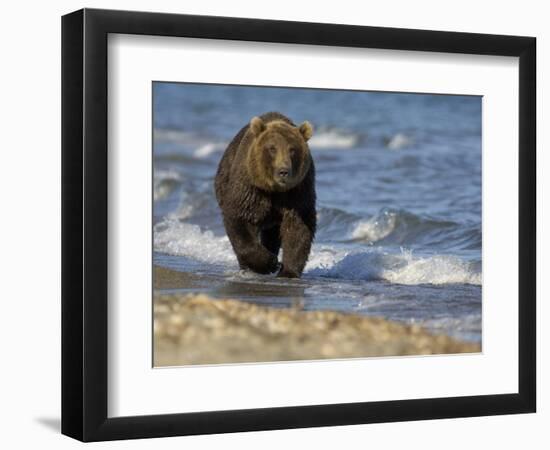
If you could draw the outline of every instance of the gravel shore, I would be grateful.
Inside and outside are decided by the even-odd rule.
[[[415,355],[481,352],[479,344],[461,342],[443,335],[433,336],[418,326],[408,326],[378,318],[327,311],[303,311],[296,308],[272,308],[230,299],[214,299],[206,295],[186,294],[161,294],[157,292],[154,298],[154,366],[172,366],[205,364],[331,359],[361,357]]]

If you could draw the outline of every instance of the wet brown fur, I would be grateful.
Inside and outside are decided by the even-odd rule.
[[[316,228],[315,193],[315,167],[307,144],[312,132],[311,126],[306,121],[298,128],[286,117],[279,113],[272,112],[252,119],[250,123],[241,129],[229,145],[220,162],[215,182],[216,197],[222,212],[225,228],[241,267],[261,273],[273,273],[279,266],[277,258],[279,249],[283,248],[283,257],[278,276],[300,277],[309,255]],[[283,169],[289,174],[282,179],[276,175]]]

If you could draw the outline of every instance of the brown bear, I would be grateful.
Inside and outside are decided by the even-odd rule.
[[[264,274],[273,273],[279,268],[278,253],[282,246],[283,254],[278,277],[300,278],[308,258],[316,229],[316,217],[315,168],[307,142],[312,135],[312,127],[308,121],[298,127],[288,118],[278,112],[270,112],[251,119],[250,123],[241,129],[228,146],[219,164],[215,180],[215,191],[217,200],[222,212],[225,229],[237,257],[240,267]]]

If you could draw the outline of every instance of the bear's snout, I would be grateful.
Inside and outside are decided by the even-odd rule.
[[[274,179],[277,184],[281,187],[286,189],[293,181],[293,176],[292,165],[280,165],[275,168],[274,173]]]
[[[274,177],[277,182],[283,185],[287,184],[291,180],[293,176],[292,163],[291,157],[288,151],[284,150],[280,150],[277,155],[274,162]]]
[[[278,176],[281,178],[286,178],[290,176],[291,176],[291,169],[287,167],[283,168],[280,168],[278,171]]]

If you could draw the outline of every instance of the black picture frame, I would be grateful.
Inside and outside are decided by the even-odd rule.
[[[536,38],[479,34],[217,17],[84,9],[62,17],[62,433],[83,441],[92,441],[339,425],[402,421],[535,412],[536,404],[536,77]],[[108,265],[107,228],[107,38],[109,33],[251,41],[488,55],[519,56],[519,289],[518,293],[519,321],[519,392],[489,395],[255,409],[107,418],[108,387],[107,372],[107,269]]]

